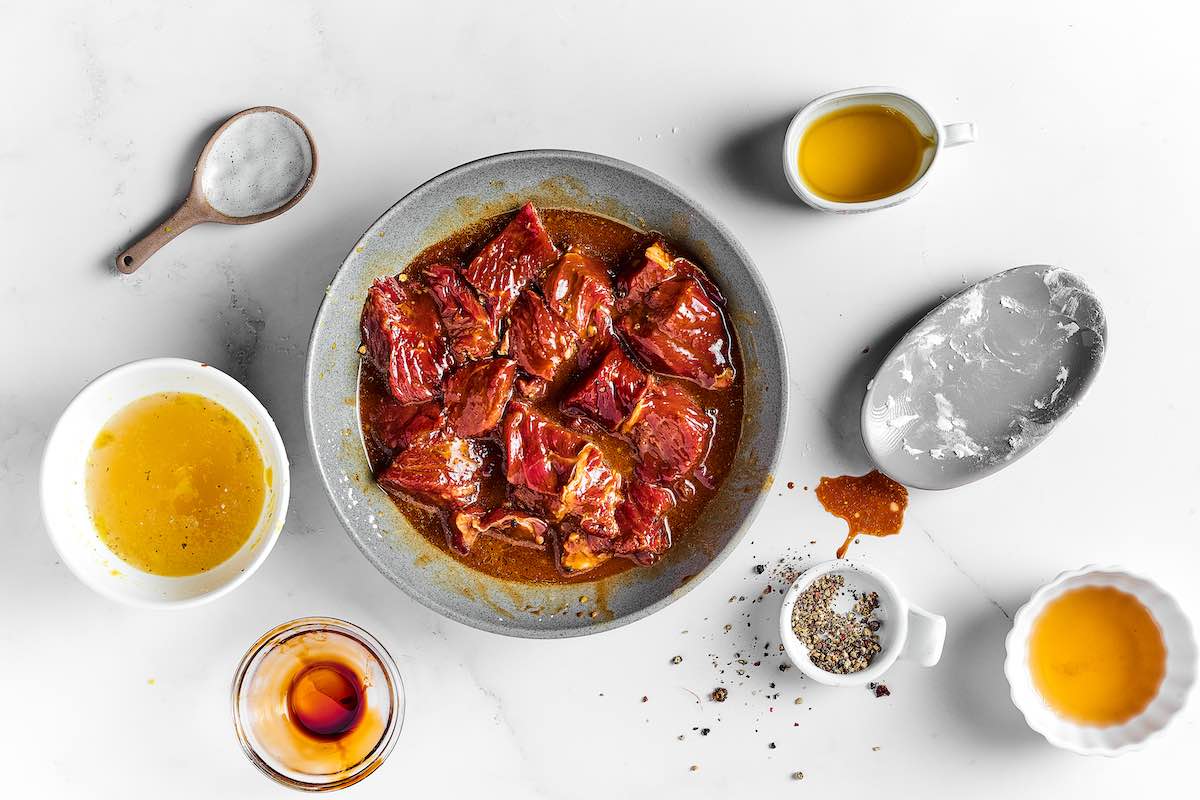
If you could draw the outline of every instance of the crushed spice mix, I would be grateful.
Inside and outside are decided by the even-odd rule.
[[[800,594],[793,610],[792,629],[808,650],[810,661],[819,668],[835,674],[850,674],[867,668],[881,649],[878,633],[879,621],[874,618],[874,612],[879,606],[879,596],[873,592],[856,595],[852,609],[842,615],[833,610],[833,603],[838,594],[845,591],[845,576],[834,573],[820,576]]]

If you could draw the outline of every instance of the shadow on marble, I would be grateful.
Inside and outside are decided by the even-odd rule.
[[[910,309],[883,327],[863,345],[870,347],[866,353],[855,352],[848,345],[847,350],[854,353],[841,373],[830,385],[830,390],[820,402],[820,408],[824,409],[829,437],[828,447],[836,454],[843,469],[868,471],[873,465],[862,440],[860,420],[861,408],[868,384],[895,343],[926,314],[941,302],[940,298],[935,298],[928,303]]]
[[[938,668],[948,705],[960,718],[962,724],[961,735],[977,739],[989,747],[1040,749],[1046,745],[1038,735],[1029,729],[1020,713],[1011,702],[1008,682],[1003,670],[1005,658],[1005,639],[1011,627],[1011,621],[996,608],[989,606],[985,611],[967,619],[951,619],[947,652]]]
[[[720,146],[716,156],[717,165],[726,178],[745,193],[801,210],[811,210],[792,191],[783,173],[781,155],[786,130],[799,105],[795,108],[764,118],[742,131]]]

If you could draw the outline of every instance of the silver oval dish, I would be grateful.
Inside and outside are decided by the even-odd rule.
[[[781,330],[768,293],[749,257],[723,225],[662,178],[626,162],[582,152],[538,150],[492,156],[457,167],[418,187],[385,213],[359,240],[330,284],[314,324],[307,357],[304,398],[307,430],[316,464],[336,513],[359,549],[390,580],[415,599],[444,616],[481,629],[514,636],[553,638],[595,633],[637,620],[670,604],[712,572],[746,533],[763,499],[782,444],[787,415],[787,363]],[[658,230],[694,254],[724,293],[745,362],[743,431],[731,473],[702,516],[654,567],[632,569],[598,582],[550,585],[534,585],[500,580],[476,571],[449,556],[415,530],[373,481],[361,436],[357,406],[359,319],[368,286],[378,277],[399,272],[422,250],[479,219],[514,210],[528,199],[543,207],[574,208],[611,217],[643,230]]]
[[[870,455],[881,470],[904,485],[925,489],[946,489],[960,486],[999,471],[1037,446],[1084,396],[1101,364],[1109,333],[1100,303],[1082,279],[1065,269],[1038,265],[1019,267],[994,275],[955,295],[929,313],[893,347],[869,385],[861,415],[862,438]]]

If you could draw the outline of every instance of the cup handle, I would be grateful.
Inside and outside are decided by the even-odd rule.
[[[943,143],[945,147],[953,147],[973,142],[976,140],[977,134],[975,124],[970,122],[957,122],[943,126]]]
[[[914,661],[923,666],[929,667],[938,663],[943,649],[946,631],[946,621],[944,617],[926,611],[916,606],[910,606],[908,614],[908,637],[899,657]]]

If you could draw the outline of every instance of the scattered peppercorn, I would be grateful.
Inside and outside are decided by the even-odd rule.
[[[766,569],[766,566],[762,564],[757,564],[759,565],[755,565],[754,570],[755,573],[760,575],[764,573]]]
[[[702,728],[699,733],[703,736],[708,736],[712,729],[708,728]]]
[[[776,743],[771,741],[768,745],[769,750],[770,749],[776,749]]]
[[[683,659],[680,655],[676,655],[671,659],[671,663],[676,665],[681,663]]]
[[[797,771],[792,774],[792,779],[797,780],[803,780],[805,776],[803,772]]]
[[[890,690],[884,683],[868,683],[868,689],[873,691],[875,697],[878,698],[890,696]]]
[[[648,702],[648,696],[644,696],[641,698],[641,702],[644,703]]]
[[[725,702],[728,696],[728,690],[723,687],[715,688],[710,695],[711,699],[716,702]]]

